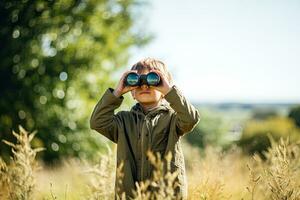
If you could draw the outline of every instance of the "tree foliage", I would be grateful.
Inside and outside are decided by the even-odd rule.
[[[297,126],[300,127],[300,106],[298,106],[291,108],[291,109],[288,115],[289,117],[290,118],[294,121]]]
[[[89,133],[89,118],[93,107],[103,91],[112,83],[111,74],[126,64],[130,55],[130,48],[146,44],[150,39],[149,35],[142,32],[136,25],[139,18],[139,10],[146,5],[136,0],[56,0],[2,0],[0,4],[0,47],[0,139],[11,140],[9,133],[20,124],[27,130],[37,129],[39,133],[33,142],[33,145],[46,147],[47,151],[43,152],[43,159],[50,161],[64,155],[88,155],[92,155],[94,149],[100,147],[101,143]],[[1,154],[7,154],[8,150],[1,145]]]
[[[263,120],[252,119],[247,121],[244,127],[243,133],[241,139],[237,142],[239,146],[241,146],[246,153],[252,154],[257,152],[263,156],[263,152],[267,150],[271,145],[270,140],[270,135],[276,142],[281,138],[290,138],[290,140],[294,142],[300,140],[300,130],[294,124],[291,119],[284,117],[272,117],[267,119]]]

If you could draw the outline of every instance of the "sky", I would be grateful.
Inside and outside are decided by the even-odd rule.
[[[187,98],[195,102],[209,102],[213,103],[226,102],[254,103],[262,102],[267,103],[300,102],[300,1],[296,0],[211,0],[187,0],[183,1],[177,0],[152,0],[144,13],[146,17],[142,24],[148,32],[152,32],[155,37],[152,42],[142,49],[136,50],[130,60],[131,65],[145,57],[155,57],[165,62],[174,78],[174,84],[178,86]]]

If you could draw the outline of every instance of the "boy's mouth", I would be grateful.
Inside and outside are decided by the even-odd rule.
[[[139,93],[140,95],[145,94],[150,94],[150,92],[141,92]]]

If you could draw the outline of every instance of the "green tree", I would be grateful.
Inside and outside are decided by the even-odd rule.
[[[259,120],[263,120],[274,117],[278,116],[278,112],[277,114],[276,110],[270,109],[263,109],[259,108],[261,109],[254,109],[252,114],[252,118],[255,119]]]
[[[300,106],[298,106],[293,108],[292,108],[289,113],[288,116],[288,117],[292,119],[299,128],[300,126]]]
[[[201,109],[200,113],[202,117],[199,124],[194,128],[192,132],[186,135],[185,138],[189,143],[200,148],[203,148],[208,145],[224,146],[227,145],[228,141],[227,140],[226,135],[229,129],[229,124],[224,118],[221,114],[215,111],[211,111],[207,109]]]
[[[280,138],[285,138],[289,137],[290,141],[298,141],[300,136],[300,130],[295,125],[291,119],[284,117],[271,117],[264,120],[250,119],[245,123],[243,131],[242,136],[238,142],[237,140],[237,144],[242,147],[245,152],[251,155],[255,153],[258,153],[264,156],[263,153],[265,151],[269,148],[271,144],[270,142],[269,135],[277,142]]]
[[[149,40],[150,36],[140,31],[136,24],[140,17],[140,10],[146,5],[136,0],[118,0],[114,1],[104,0],[2,0],[0,4],[0,47],[0,139],[12,140],[9,133],[20,124],[27,130],[37,129],[39,133],[32,145],[47,147],[47,151],[43,152],[43,158],[48,161],[53,161],[63,155],[89,155],[93,155],[93,149],[101,147],[101,142],[89,134],[89,118],[93,107],[106,87],[112,84],[111,73],[125,66],[128,61],[131,48],[146,44]],[[7,156],[8,150],[1,145],[1,153]]]

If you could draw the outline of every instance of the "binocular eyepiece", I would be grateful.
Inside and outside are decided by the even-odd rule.
[[[140,75],[134,72],[131,72],[126,76],[125,81],[125,85],[128,86],[141,86],[145,84],[149,86],[157,86],[159,85],[161,81],[160,77],[157,73],[153,72],[149,72],[148,74],[142,74]]]

